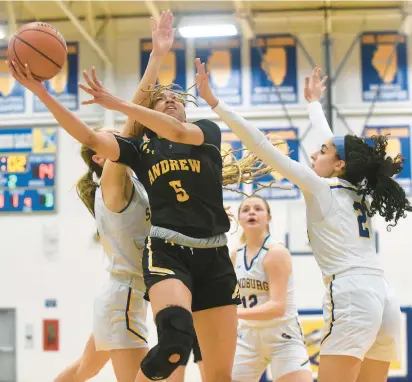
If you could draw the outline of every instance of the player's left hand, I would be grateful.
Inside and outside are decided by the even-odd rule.
[[[197,71],[196,78],[196,83],[199,95],[202,98],[213,108],[218,104],[219,100],[215,96],[212,91],[210,85],[209,76],[210,78],[210,73],[205,71],[205,64],[200,62],[202,61],[198,58],[196,58],[195,63]]]
[[[313,70],[311,78],[307,77],[305,79],[305,83],[304,96],[308,103],[312,102],[319,101],[326,90],[326,86],[325,85],[328,79],[327,75],[320,80],[321,69],[316,66]]]
[[[83,77],[87,83],[88,87],[79,83],[79,87],[87,93],[95,97],[91,100],[81,102],[83,106],[84,105],[97,104],[110,110],[117,110],[120,105],[122,104],[123,100],[111,94],[102,84],[97,78],[94,67],[90,69],[91,79],[87,72],[83,70]]]

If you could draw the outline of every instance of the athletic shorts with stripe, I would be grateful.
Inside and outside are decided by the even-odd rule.
[[[146,246],[143,256],[143,267],[144,279],[147,289],[145,297],[149,301],[148,293],[151,287],[160,281],[170,278],[179,279],[192,293],[192,312],[223,306],[240,304],[239,289],[235,272],[229,255],[227,246],[203,249],[186,247],[168,242],[163,239],[148,237],[146,241]]]
[[[320,355],[344,355],[356,357],[362,360],[366,358],[381,361],[390,362],[399,360],[400,350],[401,320],[400,306],[394,293],[382,275],[356,274],[333,276],[327,285],[323,306],[323,311],[325,323],[321,345]]]
[[[242,382],[258,381],[268,366],[270,365],[273,381],[275,381],[288,374],[299,371],[311,371],[309,358],[305,344],[301,328],[297,318],[291,318],[280,322],[276,325],[272,325],[267,327],[243,327],[241,320],[238,330],[238,335],[235,358],[232,373],[232,380]]]
[[[144,283],[142,277],[122,276],[111,276],[95,297],[94,309],[93,332],[97,351],[136,348],[148,347],[148,329],[146,323],[147,309],[148,303],[144,299]]]

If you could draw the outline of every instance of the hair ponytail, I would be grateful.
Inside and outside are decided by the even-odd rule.
[[[78,195],[82,201],[94,218],[95,216],[94,205],[95,201],[95,197],[96,191],[99,185],[93,178],[94,173],[100,179],[102,172],[102,168],[98,164],[94,162],[92,158],[96,153],[92,150],[86,146],[82,145],[81,150],[81,154],[82,158],[88,167],[88,171],[80,178],[76,185],[76,190]]]
[[[404,159],[399,153],[395,158],[386,156],[386,149],[388,142],[387,135],[372,136],[373,145],[368,145],[364,139],[354,136],[348,135],[345,137],[346,159],[345,171],[342,177],[358,187],[358,194],[362,196],[362,202],[369,216],[372,217],[377,213],[384,218],[386,222],[393,222],[388,225],[388,230],[396,225],[399,219],[405,217],[407,211],[412,211],[412,206],[407,198],[404,189],[392,177],[402,171]],[[370,197],[371,201],[369,207],[366,201],[366,197]]]

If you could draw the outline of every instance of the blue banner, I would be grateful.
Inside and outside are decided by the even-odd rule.
[[[393,158],[400,153],[405,159],[403,166],[403,170],[393,178],[405,189],[407,195],[412,195],[412,180],[411,157],[411,150],[410,127],[407,125],[401,125],[399,126],[366,126],[363,131],[362,135],[370,143],[372,142],[371,137],[375,135],[382,135],[391,134],[388,138],[388,145],[386,149],[387,155]]]
[[[250,49],[251,71],[251,101],[252,105],[263,104],[298,103],[297,74],[297,59],[296,38],[290,35],[272,35],[270,36],[258,36],[251,44]]]
[[[25,90],[23,86],[19,84],[19,82],[13,78],[9,71],[5,60],[7,60],[7,46],[0,46],[0,114],[4,114],[25,113]]]
[[[242,77],[241,54],[241,41],[239,37],[230,37],[232,38],[195,39],[195,57],[206,63],[206,70],[210,72],[210,81],[212,90],[217,97],[230,105],[242,105]],[[198,105],[205,105],[205,102],[200,98],[198,98]]]
[[[52,95],[68,109],[72,111],[78,110],[78,83],[79,79],[78,75],[79,69],[79,50],[77,42],[68,42],[67,45],[68,53],[66,62],[60,72],[50,80],[46,81],[45,85],[50,94]],[[33,108],[34,112],[47,112],[48,110],[42,102],[35,96]]]
[[[298,187],[290,182],[279,173],[273,172],[257,180],[261,184],[254,183],[253,188],[254,192],[260,186],[267,186],[275,182],[286,188],[285,189],[279,188],[264,188],[257,193],[259,195],[268,200],[279,199],[295,199],[300,197],[300,191]],[[299,161],[299,153],[298,130],[297,128],[259,128],[265,135],[272,135],[284,141],[284,143],[276,147],[286,154],[289,153],[289,157],[295,161]]]
[[[186,43],[184,39],[175,39],[172,47],[168,53],[165,56],[159,71],[159,75],[157,81],[159,85],[168,85],[173,83],[179,85],[184,91],[187,87],[186,78]],[[146,69],[152,49],[152,39],[144,39],[140,41],[140,75],[142,77]]]
[[[406,36],[395,32],[366,32],[361,37],[361,55],[362,77],[362,97],[363,101],[377,101],[381,102],[388,101],[405,101],[409,99],[408,84],[408,74],[407,57]]]
[[[8,128],[0,131],[0,212],[18,212],[51,211],[55,210],[55,185],[57,138],[57,128]]]

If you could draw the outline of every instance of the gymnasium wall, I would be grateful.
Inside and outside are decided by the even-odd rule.
[[[79,155],[80,145],[60,128],[57,135],[56,214],[9,214],[0,220],[1,243],[0,260],[0,308],[15,308],[17,312],[18,382],[49,381],[70,362],[79,357],[92,328],[93,294],[104,279],[102,250],[94,239],[95,230],[92,218],[77,197],[74,184],[86,169]],[[105,34],[100,40],[113,59],[115,70],[114,93],[130,99],[140,77],[139,38],[148,38],[149,24],[144,20],[110,21]],[[297,48],[297,78],[298,102],[287,106],[292,122],[288,121],[281,105],[251,106],[250,101],[250,76],[247,69],[249,60],[247,49],[242,50],[243,73],[242,77],[244,105],[235,108],[258,128],[296,128],[299,138],[310,128],[303,94],[304,78],[311,73],[312,67],[301,49]],[[409,217],[388,233],[385,222],[379,218],[373,220],[378,234],[379,252],[383,258],[387,278],[396,290],[402,306],[412,305],[410,269],[412,262],[410,256],[412,221]],[[362,102],[360,56],[360,47],[356,45],[333,90],[333,100],[354,133],[361,134],[371,104]],[[287,242],[292,252],[307,252],[304,202],[300,198],[271,200],[272,218],[272,234],[280,241]],[[316,310],[321,308],[324,288],[317,265],[311,255],[297,255],[293,258],[296,298],[299,309]],[[257,25],[257,33],[270,34],[293,32],[319,67],[323,65],[321,26],[315,23],[287,25],[280,22]],[[333,42],[333,64],[336,69],[356,34],[362,31],[392,31],[398,29],[398,23],[390,19],[363,24],[352,21],[350,33],[346,24],[339,25]],[[404,102],[392,102],[378,103],[375,112],[369,121],[369,126],[410,126],[412,120],[410,112],[410,97]],[[25,115],[0,115],[0,128],[25,126],[38,127],[54,127],[56,122],[46,113],[32,113],[32,97],[28,92]],[[70,23],[55,24],[69,41],[79,41],[79,73],[95,64],[99,76],[103,79],[103,64],[93,50],[73,29]],[[60,321],[59,352],[43,352],[43,319],[56,319]],[[104,110],[94,106],[79,106],[78,115],[92,127],[103,125]],[[218,121],[215,114],[204,107],[189,107],[188,119],[207,118],[216,120],[225,132],[227,127]],[[311,129],[299,146],[300,161],[304,162],[304,151],[314,152],[313,140],[317,133]],[[194,83],[193,41],[187,43],[187,85]],[[104,382],[113,380],[113,374],[109,366],[94,381]],[[190,363],[186,380],[195,382],[199,380],[197,368]],[[229,238],[230,248],[235,247],[240,233],[233,224]],[[344,122],[335,116],[334,127],[338,133],[346,133]],[[407,39],[407,60],[412,63],[411,39]],[[44,301],[48,299],[57,300],[56,308],[47,308]],[[236,212],[240,201],[228,200],[227,204]],[[155,343],[156,335],[152,325],[150,342]],[[116,113],[116,120],[119,125],[124,121],[124,117]],[[27,340],[26,336],[32,330],[33,341]],[[80,101],[89,98],[79,91]],[[243,47],[247,47],[247,41],[242,41]],[[408,69],[409,82],[412,74]]]

